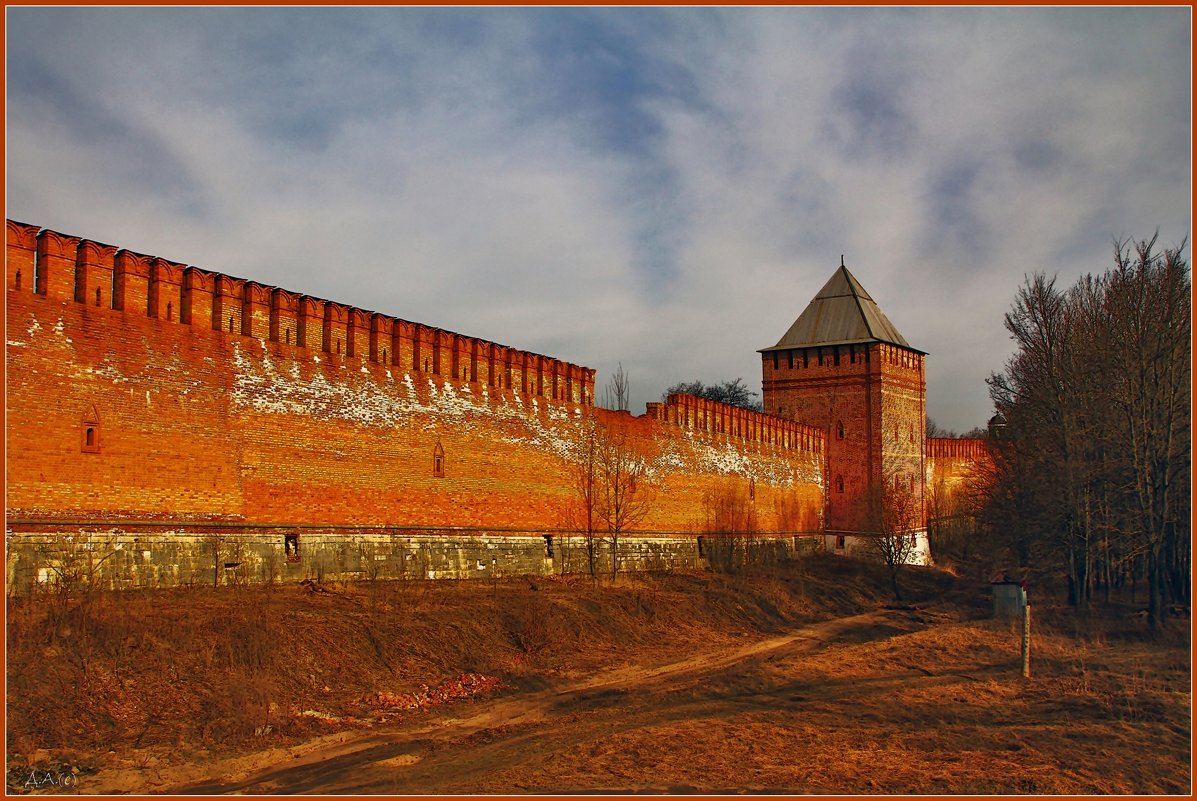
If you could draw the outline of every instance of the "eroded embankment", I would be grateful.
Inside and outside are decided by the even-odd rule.
[[[420,714],[421,708],[503,691],[499,687],[530,688],[550,678],[582,676],[601,667],[683,653],[695,643],[731,642],[784,631],[801,622],[862,611],[884,599],[883,583],[871,566],[817,556],[753,579],[707,574],[622,578],[614,585],[576,577],[553,580],[515,579],[491,585],[471,582],[376,582],[314,589],[298,586],[44,595],[8,601],[8,767],[86,770],[109,761],[145,760],[149,765],[301,741],[336,729],[360,727]],[[927,591],[952,577],[925,571],[918,579]]]

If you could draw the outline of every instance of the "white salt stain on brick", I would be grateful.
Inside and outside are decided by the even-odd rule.
[[[514,425],[524,433],[513,434],[510,427],[500,429],[499,441],[551,451],[564,461],[577,462],[582,429],[587,418],[581,407],[544,403],[534,396],[525,401],[515,389],[493,406],[485,385],[477,398],[467,385],[458,389],[448,382],[439,385],[429,377],[427,402],[421,400],[410,373],[401,378],[405,393],[397,393],[398,383],[377,381],[367,370],[365,379],[330,382],[319,369],[305,382],[294,364],[283,374],[269,358],[251,359],[234,343],[233,358],[235,372],[232,390],[233,403],[264,413],[293,414],[319,419],[337,419],[373,427],[390,427],[419,420],[429,432],[446,422],[466,432],[479,428],[470,418],[498,419]],[[791,486],[797,481],[823,483],[816,459],[804,459],[770,445],[736,440],[730,437],[710,437],[679,428],[672,436],[657,434],[658,453],[645,465],[650,477],[658,479],[664,474],[695,472],[743,476],[778,486]]]

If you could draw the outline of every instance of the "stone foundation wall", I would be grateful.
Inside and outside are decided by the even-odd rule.
[[[233,528],[205,531],[182,529],[163,530],[6,531],[6,579],[9,594],[25,594],[40,588],[90,585],[110,589],[157,588],[202,584],[223,586],[267,582],[452,579],[485,579],[518,575],[586,574],[587,560],[584,538],[576,534],[424,533],[301,529],[249,530]],[[624,537],[618,542],[620,572],[706,569],[707,557],[700,555],[697,536],[678,535],[674,537]],[[597,566],[601,576],[611,574],[611,544],[604,536],[597,543]],[[794,552],[796,538],[786,537],[768,541],[776,556]]]

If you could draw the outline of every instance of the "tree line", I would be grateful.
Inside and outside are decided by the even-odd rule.
[[[1056,567],[1067,573],[1070,603],[1083,614],[1097,595],[1108,601],[1112,591],[1146,592],[1148,619],[1154,629],[1165,625],[1170,604],[1191,604],[1191,270],[1183,255],[1185,245],[1159,250],[1156,237],[1114,242],[1114,266],[1100,275],[1087,275],[1065,290],[1041,272],[1027,277],[1004,321],[1017,347],[1002,371],[989,377],[990,394],[1004,428],[993,449],[995,470],[984,478],[987,499],[980,515],[987,534],[1009,547],[1023,566]]]

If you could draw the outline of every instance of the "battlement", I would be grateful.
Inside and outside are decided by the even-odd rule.
[[[971,461],[977,461],[989,458],[988,440],[976,438],[927,438],[926,443],[926,456],[932,459],[963,459]]]
[[[751,442],[771,445],[782,449],[813,454],[821,457],[824,451],[824,435],[821,429],[783,418],[684,393],[673,393],[668,396],[665,403],[647,403],[647,415],[655,420],[687,430],[739,438]]]
[[[916,373],[921,372],[924,366],[925,354],[916,350],[884,342],[860,342],[852,343],[827,344],[788,348],[774,348],[761,351],[763,373],[767,380],[808,371],[822,370],[859,373],[881,368],[895,368]]]
[[[441,376],[448,380],[472,383],[560,402],[593,406],[595,373],[593,369],[461,334],[234,277],[6,219],[6,286],[9,292],[27,293],[54,301],[79,303],[97,310],[176,323],[214,336],[251,338],[279,345],[278,355],[290,358],[358,359],[402,370]]]

